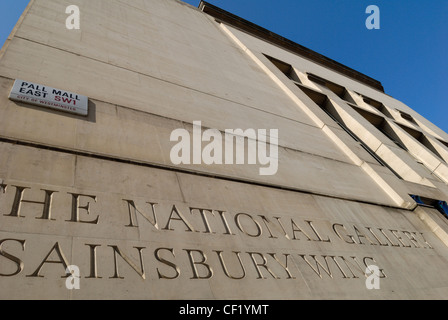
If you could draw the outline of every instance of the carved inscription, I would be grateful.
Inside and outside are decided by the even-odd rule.
[[[423,233],[412,230],[316,220],[288,216],[260,214],[245,212],[230,212],[218,209],[189,206],[181,207],[177,204],[160,204],[149,200],[144,202],[129,198],[117,199],[123,204],[119,207],[123,230],[131,230],[144,227],[154,233],[188,236],[199,234],[203,237],[213,239],[217,237],[236,240],[240,247],[231,249],[215,247],[207,245],[194,247],[186,244],[182,247],[167,243],[154,245],[147,242],[133,246],[126,242],[108,243],[104,241],[81,243],[83,260],[88,262],[81,271],[83,278],[92,280],[107,279],[120,281],[134,276],[144,281],[155,280],[165,281],[183,278],[199,281],[219,276],[232,280],[240,280],[248,278],[259,281],[270,279],[295,281],[301,278],[302,273],[319,279],[358,279],[365,276],[366,267],[373,264],[381,266],[381,262],[370,256],[330,254],[335,246],[375,246],[384,250],[432,250],[433,246],[427,240]],[[99,211],[101,198],[93,194],[70,192],[38,188],[34,190],[34,198],[29,197],[32,187],[2,182],[0,186],[0,208],[7,211],[0,212],[0,219],[15,219],[19,222],[25,219],[38,219],[45,223],[63,222],[68,228],[74,224],[88,225],[93,228],[107,222],[109,216]],[[56,240],[39,258],[33,251],[38,244],[25,234],[12,238],[0,239],[0,277],[16,277],[21,275],[30,278],[44,278],[57,269],[61,278],[67,278],[66,269],[69,265],[77,265],[77,261],[71,261],[71,248]],[[282,245],[278,251],[249,249],[244,246],[244,240],[281,241]],[[54,197],[66,197],[71,206],[64,212],[65,216],[53,209]],[[319,245],[320,250],[315,254],[302,251],[306,243]],[[380,269],[381,278],[387,277],[385,270]],[[33,252],[33,259],[28,259],[28,252]],[[4,202],[9,192],[8,207]],[[36,194],[42,198],[36,201]]]

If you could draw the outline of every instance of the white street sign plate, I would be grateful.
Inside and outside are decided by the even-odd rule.
[[[14,101],[45,107],[84,116],[88,116],[88,97],[63,90],[50,87],[43,85],[21,80],[16,80],[8,98]]]

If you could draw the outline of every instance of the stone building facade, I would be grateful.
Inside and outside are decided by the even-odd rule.
[[[444,271],[448,262],[448,224],[444,215],[448,198],[448,135],[406,105],[386,94],[380,82],[203,1],[197,9],[178,0],[95,0],[58,1],[32,0],[0,53],[0,282],[2,299],[396,299],[445,298],[448,292],[448,276]],[[80,29],[66,29],[66,7],[76,5],[80,10]],[[88,99],[86,116],[75,111],[84,98]],[[69,278],[67,268],[75,273]]]

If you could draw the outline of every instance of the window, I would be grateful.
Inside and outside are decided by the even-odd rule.
[[[353,139],[368,153],[382,166],[386,167],[395,175],[400,179],[403,178],[396,172],[371,149],[348,128],[345,124],[340,121],[328,110],[327,105],[330,102],[327,96],[323,94],[301,85],[296,84],[312,100],[335,122]]]
[[[310,73],[308,73],[308,78],[309,80],[321,85],[325,86],[338,96],[343,100],[344,100],[351,103],[355,103],[348,93],[345,87],[339,85],[335,83],[315,75]]]
[[[294,81],[300,82],[300,80],[296,72],[293,67],[289,64],[269,56],[265,55],[265,57],[269,59],[274,65],[290,79]]]
[[[365,96],[356,92],[359,96],[361,96],[363,100],[365,103],[379,111],[380,113],[390,118],[393,118],[389,111],[384,105],[384,104],[371,98]]]
[[[408,152],[409,152],[408,148],[399,140],[397,139],[392,135],[388,132],[385,126],[385,123],[381,126],[377,128],[387,137],[399,147],[404,150]]]
[[[372,106],[377,109],[377,110],[382,112],[383,107],[384,107],[382,103],[370,98],[368,98],[364,96],[362,96],[364,102]]]
[[[422,161],[412,154],[406,146],[401,140],[395,133],[393,129],[388,125],[387,120],[379,116],[363,110],[362,109],[354,108],[359,113],[368,121],[374,126],[396,145],[400,148],[405,151],[434,178],[443,183],[443,180],[438,175],[430,170]],[[398,124],[401,128],[407,132],[415,138],[422,144],[426,146],[424,142],[424,135],[420,132],[399,124]],[[432,148],[428,148],[436,155],[441,156]]]
[[[354,108],[355,110],[374,126],[388,138],[396,145],[400,148],[406,151],[409,151],[403,143],[393,134],[391,130],[387,125],[387,121],[382,117],[359,108],[355,107]]]
[[[439,160],[445,161],[443,156],[441,154],[431,142],[424,134],[422,134],[419,139],[419,142],[422,144],[435,155],[441,159]]]
[[[274,65],[290,79],[312,100],[333,120],[347,133],[382,166],[389,168],[398,178],[403,179],[380,158],[362,141],[349,129],[332,114],[327,110],[326,105],[329,101],[326,95],[316,91],[301,84],[301,82],[294,68],[289,64],[269,56],[265,55]],[[309,80],[327,87],[341,98],[345,100],[347,98],[351,99],[346,89],[345,88],[334,83],[319,77],[312,74],[308,74]]]
[[[385,119],[381,116],[375,113],[370,112],[357,106],[355,106],[351,105],[355,111],[356,111],[361,115],[373,125],[376,127],[378,127],[382,125],[384,120]]]
[[[425,147],[441,160],[444,161],[443,159],[445,159],[443,157],[439,152],[432,144],[425,135],[425,134],[420,131],[416,130],[404,125],[398,123],[396,124],[414,138],[421,144]]]
[[[394,119],[387,108],[380,102],[365,96],[356,92],[363,100],[367,104],[380,112],[379,114],[372,109],[368,110],[364,107],[357,105],[352,96],[345,87],[311,73],[307,73],[308,80],[327,88],[348,104],[381,132],[396,145],[401,149],[407,152],[415,161],[428,170],[430,175],[441,181],[444,181],[426,167],[423,162],[418,159],[413,155],[388,123],[386,118]],[[298,74],[292,65],[272,57],[265,55],[277,68],[291,80],[336,123],[382,166],[386,167],[396,176],[400,179],[404,179],[380,157],[352,131],[347,127],[332,104],[327,95],[303,84]],[[422,133],[413,127],[402,124],[395,123],[422,143]],[[410,115],[397,109],[405,120],[410,121],[415,124],[417,124]],[[410,182],[416,180],[416,176],[422,179],[419,174],[413,171]],[[401,172],[401,168],[395,168]],[[403,170],[404,175],[406,170]]]
[[[448,219],[448,205],[446,201],[441,200],[437,200],[424,197],[416,195],[409,195],[421,206],[426,207],[433,208],[439,211],[444,217]]]
[[[421,138],[422,134],[423,133],[419,131],[409,127],[409,126],[404,125],[399,123],[396,124],[399,126],[410,135],[416,139],[417,140],[419,140]]]
[[[448,147],[448,143],[442,140],[438,139],[439,142],[443,144],[447,149]]]
[[[400,114],[402,118],[415,125],[418,126],[417,122],[414,119],[411,115],[400,110],[396,109]]]
[[[309,80],[321,85],[326,86],[327,84],[327,80],[324,79],[309,73],[308,74],[308,78]]]

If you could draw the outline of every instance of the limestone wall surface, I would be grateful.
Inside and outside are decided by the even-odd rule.
[[[401,161],[408,175],[403,181],[379,163],[270,62],[265,54],[286,61],[303,73],[310,72],[345,86],[351,93],[356,92],[413,114],[426,129],[443,141],[447,135],[395,99],[227,25],[219,23],[198,9],[176,0],[135,0],[57,1],[33,0],[0,55],[0,276],[0,299],[342,299],[397,299],[444,298],[448,290],[448,277],[443,271],[447,263],[447,221],[435,209],[417,207],[408,194],[418,194],[442,200],[448,197],[447,185],[418,166],[408,155],[401,155],[394,144],[373,131],[368,141],[396,161]],[[194,121],[223,134],[228,129],[266,130],[267,137],[257,136],[257,140],[273,140],[271,129],[278,130],[278,170],[275,175],[260,176],[260,164],[173,164],[170,154],[175,142],[169,140],[173,130],[184,129],[194,137]],[[16,78],[89,96],[89,115],[85,117],[12,101],[8,97]],[[369,129],[367,122],[335,96],[316,85],[315,89],[330,96],[347,122]],[[67,30],[65,8],[73,4],[80,6],[81,30]],[[66,288],[66,267],[73,265],[80,269],[80,290]],[[367,289],[368,266],[377,266],[380,289]]]

